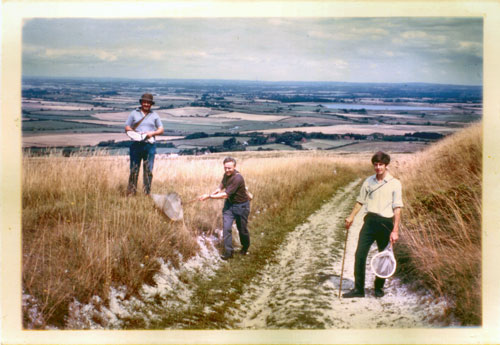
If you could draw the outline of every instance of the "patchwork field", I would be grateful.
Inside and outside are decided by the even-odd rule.
[[[58,110],[78,111],[87,110],[107,110],[103,107],[96,107],[91,104],[79,103],[58,102],[52,101],[36,100],[30,99],[32,100],[23,100],[22,105],[23,109],[28,111],[33,110],[41,110],[45,111]]]
[[[375,125],[353,124],[347,125],[324,126],[318,127],[300,127],[300,129],[294,128],[284,128],[263,130],[262,133],[283,133],[289,131],[299,130],[308,133],[320,132],[326,134],[343,134],[347,133],[368,135],[374,133],[381,133],[387,135],[403,135],[406,133],[429,131],[441,133],[451,133],[457,130],[455,129],[442,126],[424,126],[402,125],[387,125],[379,124]]]
[[[275,122],[284,120],[289,118],[289,116],[266,115],[256,114],[250,114],[238,112],[231,112],[229,113],[223,113],[215,115],[210,116],[210,118],[220,118],[235,119],[251,121],[256,121]]]
[[[295,151],[295,149],[287,145],[281,144],[265,144],[263,145],[254,146],[248,147],[245,149],[248,151],[256,151],[260,149],[266,150],[289,151]]]
[[[429,145],[429,143],[423,142],[399,142],[377,141],[358,141],[358,142],[348,145],[333,149],[334,152],[353,153],[365,152],[372,153],[374,150],[387,152],[408,153],[421,151],[422,150]]]
[[[317,139],[313,139],[308,142],[301,144],[304,149],[316,150],[314,149],[331,149],[341,147],[348,145],[351,145],[356,143],[356,141],[352,140],[335,140]]]
[[[84,145],[94,145],[101,141],[122,140],[124,124],[132,109],[139,107],[139,99],[142,92],[153,92],[155,103],[153,109],[159,114],[165,129],[165,136],[181,137],[200,132],[216,138],[195,143],[181,143],[182,147],[203,148],[200,143],[221,143],[220,136],[241,135],[258,132],[265,136],[297,131],[309,133],[369,135],[375,133],[386,135],[400,135],[417,132],[452,133],[470,123],[479,121],[482,117],[481,88],[448,85],[404,86],[388,84],[383,88],[376,86],[358,84],[272,83],[252,83],[236,81],[164,81],[50,80],[36,78],[23,81],[22,100],[22,121],[23,147],[37,146],[42,147]],[[299,138],[295,143],[283,139],[275,145],[273,139],[267,142],[260,140],[266,149],[283,149],[280,143],[284,143],[287,150],[301,146],[305,149],[337,149],[344,144],[310,140],[304,141]],[[249,150],[259,149],[260,145],[256,145]],[[351,144],[350,149],[362,146]]]
[[[22,147],[42,147],[65,146],[77,146],[96,145],[101,142],[105,141],[114,140],[117,142],[130,140],[125,133],[70,133],[66,134],[57,134],[35,135],[23,135],[22,142]],[[176,136],[158,136],[156,140],[167,140],[180,138]]]

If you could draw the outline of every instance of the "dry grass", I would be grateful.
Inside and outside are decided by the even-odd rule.
[[[128,158],[103,156],[65,158],[54,154],[47,158],[23,158],[22,224],[23,230],[23,292],[34,297],[43,316],[43,322],[37,327],[44,327],[48,324],[63,327],[68,305],[74,298],[85,304],[95,294],[105,300],[111,286],[126,286],[129,293],[134,294],[145,283],[150,283],[159,266],[157,257],[176,265],[195,254],[198,248],[194,237],[201,233],[210,233],[221,226],[222,201],[188,202],[200,194],[214,190],[222,178],[222,156],[202,157],[181,157],[177,159],[158,159],[155,163],[153,193],[161,194],[176,191],[184,201],[184,222],[172,222],[154,208],[152,200],[142,195],[131,198],[124,197],[128,178]],[[276,156],[272,155],[247,154],[237,155],[238,165],[255,197],[252,203],[253,223],[272,228],[272,222],[280,221],[280,216],[292,200],[304,197],[311,188],[324,189],[329,185],[345,183],[354,177],[352,171],[358,167],[356,160],[335,158],[320,154]],[[264,211],[267,223],[259,222],[258,211]],[[139,175],[139,189],[143,179]]]
[[[476,124],[446,139],[400,164],[397,173],[403,182],[405,206],[402,226],[404,247],[400,251],[400,256],[406,260],[406,273],[411,275],[412,279],[420,277],[422,283],[430,287],[440,295],[447,296],[451,302],[450,310],[459,318],[464,325],[481,325],[481,192],[482,170],[482,126]]]

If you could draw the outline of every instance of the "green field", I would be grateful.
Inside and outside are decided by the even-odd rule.
[[[197,147],[218,146],[222,145],[224,141],[232,138],[228,136],[222,136],[220,137],[213,137],[193,139],[189,139],[173,140],[171,141],[176,147],[183,148],[187,147],[192,148]],[[249,137],[236,137],[236,140],[242,143],[249,140]]]
[[[276,150],[283,151],[281,150],[288,151],[293,151],[297,149],[291,147],[287,145],[281,144],[267,144],[265,145],[251,146],[247,146],[246,149],[246,151],[256,151],[260,149],[265,150]]]
[[[100,131],[104,128],[110,130],[110,127],[100,125],[74,121],[47,120],[33,120],[31,121],[23,121],[22,126],[22,130],[27,132],[36,131],[61,131],[70,130],[95,129],[96,131]]]
[[[341,147],[355,143],[357,141],[351,140],[335,140],[317,139],[313,139],[301,145],[305,149],[315,150],[316,149],[329,149]]]

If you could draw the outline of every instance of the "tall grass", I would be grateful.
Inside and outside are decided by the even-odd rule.
[[[402,240],[403,246],[399,246],[399,257],[403,260],[404,274],[431,288],[439,295],[447,297],[450,302],[450,310],[465,325],[481,325],[481,197],[482,165],[482,129],[480,124],[476,124],[443,140],[439,143],[399,164],[397,174],[402,179],[405,204],[402,226]]]
[[[160,194],[176,191],[184,201],[184,222],[172,222],[154,208],[152,200],[145,196],[125,197],[128,169],[128,157],[111,157],[97,153],[86,157],[62,157],[57,154],[42,158],[24,157],[23,162],[22,218],[23,272],[23,292],[34,299],[42,315],[40,323],[29,327],[44,327],[48,324],[63,328],[69,304],[75,299],[86,304],[94,295],[106,300],[110,286],[126,286],[128,293],[135,294],[144,283],[152,283],[152,278],[159,268],[158,257],[179,266],[182,261],[194,255],[198,249],[195,237],[202,233],[210,233],[221,226],[222,201],[188,203],[202,193],[209,192],[217,187],[223,174],[222,157],[200,158],[156,159],[152,192]],[[326,197],[333,192],[332,185],[340,185],[355,177],[353,171],[359,168],[355,160],[341,159],[322,154],[309,154],[279,156],[273,155],[237,155],[238,162],[237,169],[241,170],[255,198],[252,202],[252,222],[263,228],[273,229],[271,224],[281,222],[291,228],[304,217],[295,218],[285,212],[292,200],[302,200],[304,204],[312,200],[319,205],[322,201],[317,199],[317,190],[326,190],[321,196]],[[312,212],[311,207],[297,207],[293,212]],[[25,310],[24,326],[28,326],[28,314]]]

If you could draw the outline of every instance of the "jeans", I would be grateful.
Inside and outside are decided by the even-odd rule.
[[[355,289],[359,291],[364,291],[365,281],[365,273],[367,256],[370,248],[374,241],[376,241],[379,252],[385,249],[388,244],[393,227],[393,218],[385,218],[369,212],[364,218],[364,223],[358,239],[358,243],[355,255],[355,267],[354,271],[355,279]],[[375,283],[375,289],[382,289],[386,280],[376,276]]]
[[[141,141],[141,142],[133,141],[130,147],[130,170],[129,181],[127,191],[128,194],[135,194],[137,189],[137,184],[141,161],[143,161],[143,186],[145,194],[150,194],[153,175],[152,173],[153,169],[156,150],[156,145]]]
[[[223,233],[224,251],[226,255],[230,255],[233,253],[232,234],[232,227],[233,221],[236,221],[237,228],[239,233],[240,241],[242,246],[242,250],[245,251],[250,247],[250,235],[247,227],[249,212],[250,214],[250,203],[249,201],[237,204],[233,204],[226,200],[223,209]]]

